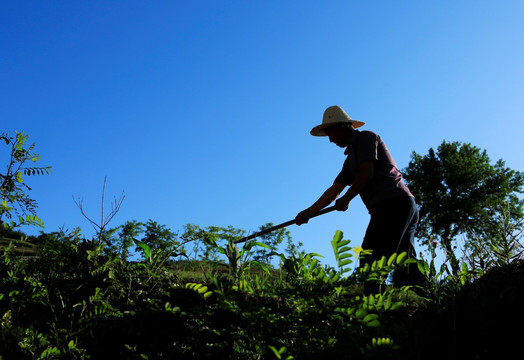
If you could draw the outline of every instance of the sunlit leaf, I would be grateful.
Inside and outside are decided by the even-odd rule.
[[[389,258],[387,262],[387,266],[392,266],[392,265],[395,261],[397,257],[397,254],[395,253],[393,253]]]
[[[398,255],[396,261],[398,265],[402,265],[407,256],[407,252],[402,252],[402,253]]]
[[[133,240],[136,246],[140,247],[144,252],[144,255],[145,259],[150,259],[151,255],[152,252],[150,247],[146,244],[137,240]]]
[[[360,307],[355,313],[355,316],[360,319],[361,318],[365,317],[368,313],[368,309],[364,307]]]

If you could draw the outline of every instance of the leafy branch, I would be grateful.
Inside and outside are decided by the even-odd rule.
[[[9,158],[5,173],[0,175],[0,222],[6,228],[13,228],[23,225],[35,225],[43,227],[43,223],[36,215],[37,202],[29,197],[26,192],[32,189],[25,183],[24,176],[29,176],[49,174],[52,168],[50,166],[44,167],[24,166],[29,161],[35,163],[42,158],[33,151],[36,144],[26,146],[29,136],[21,132],[16,132],[16,136],[11,136],[7,133],[0,134],[0,140],[4,141],[6,145],[10,147],[9,152]],[[18,216],[18,222],[12,220],[8,222],[3,221],[2,218],[12,219],[13,215]]]

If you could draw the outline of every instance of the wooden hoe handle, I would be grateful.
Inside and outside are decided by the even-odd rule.
[[[295,224],[295,219],[294,219],[269,228],[259,232],[254,233],[246,237],[244,237],[239,240],[235,241],[235,243],[240,243],[245,242],[247,241],[274,231],[282,228],[287,226]],[[325,214],[334,210],[335,210],[335,206],[331,206],[323,209],[309,216],[309,219]]]

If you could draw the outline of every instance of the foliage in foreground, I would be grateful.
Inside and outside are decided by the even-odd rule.
[[[143,254],[142,262],[125,262],[118,253],[106,253],[99,241],[86,241],[74,232],[41,235],[38,257],[31,259],[16,258],[9,248],[2,250],[0,266],[0,355],[6,359],[92,359],[109,358],[132,359],[184,358],[269,359],[313,359],[329,357],[335,359],[434,358],[449,353],[458,354],[469,348],[472,341],[484,347],[470,349],[469,358],[488,358],[515,347],[511,327],[523,320],[520,304],[524,296],[524,266],[514,261],[510,272],[501,272],[494,283],[481,277],[478,283],[471,283],[471,275],[465,265],[460,276],[437,274],[433,264],[419,263],[420,267],[429,282],[417,295],[411,289],[386,286],[386,278],[391,271],[410,262],[403,253],[384,258],[367,268],[349,274],[348,267],[359,253],[338,231],[332,242],[338,265],[337,269],[321,266],[317,254],[281,255],[281,267],[275,270],[251,258],[258,243],[248,243],[242,249],[235,248],[233,238],[225,243],[214,242],[217,251],[227,256],[229,262],[205,268],[203,282],[181,277],[180,264],[167,261],[160,249],[152,249],[146,243],[136,242]],[[373,280],[382,284],[382,291],[374,294],[363,294],[361,283]],[[496,335],[497,347],[480,343],[485,337]],[[500,285],[500,276],[504,279],[504,292],[494,295],[494,284]]]
[[[0,237],[0,359],[158,359],[162,358],[201,359],[313,359],[330,357],[336,359],[440,359],[444,357],[485,359],[504,358],[519,352],[519,332],[512,329],[523,323],[524,276],[523,249],[521,242],[523,201],[516,198],[524,183],[524,174],[505,168],[501,161],[491,168],[486,154],[468,145],[442,143],[437,158],[431,148],[428,157],[414,156],[406,178],[430,187],[417,189],[422,207],[421,238],[428,239],[433,257],[435,234],[439,236],[448,260],[437,270],[434,262],[419,261],[417,265],[426,282],[420,287],[397,287],[386,285],[390,273],[400,267],[414,268],[414,263],[403,254],[393,254],[349,275],[349,266],[362,253],[362,249],[354,248],[337,232],[332,242],[338,269],[322,266],[318,260],[319,255],[301,253],[284,230],[238,248],[234,242],[243,235],[239,229],[188,225],[179,241],[169,229],[151,220],[144,224],[133,220],[113,230],[107,226],[122,204],[123,194],[108,215],[104,216],[104,190],[102,197],[102,221],[98,225],[83,212],[82,198],[76,204],[97,230],[97,237],[90,241],[83,240],[79,231],[44,234],[30,241],[11,229],[23,225],[43,226],[36,214],[36,202],[28,197],[24,176],[47,174],[51,167],[27,167],[23,163],[40,160],[23,133],[17,133],[15,138],[3,133],[0,137],[11,149],[6,174],[0,174],[0,222],[10,238]],[[451,244],[459,234],[466,234],[465,263],[459,263]],[[128,262],[133,244],[144,255],[141,262]],[[191,243],[194,261],[172,262],[173,258],[188,257],[184,246]],[[363,284],[377,283],[375,293],[362,293]],[[281,261],[278,269],[271,268],[269,259],[277,255]],[[287,239],[286,255],[277,253],[277,246]],[[487,171],[476,171],[473,164],[482,164]]]
[[[25,182],[24,176],[29,176],[49,174],[51,170],[50,166],[45,167],[27,166],[28,162],[33,163],[32,165],[40,160],[40,156],[34,152],[35,144],[27,145],[29,136],[21,132],[17,132],[14,137],[6,133],[0,134],[0,142],[4,142],[8,147],[8,160],[5,168],[4,173],[0,173],[0,226],[7,228],[11,228],[22,225],[33,225],[43,227],[43,222],[36,215],[37,202],[29,197],[27,193],[31,189]]]

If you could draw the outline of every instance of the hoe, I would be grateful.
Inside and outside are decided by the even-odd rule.
[[[239,240],[235,241],[235,243],[240,243],[245,242],[247,241],[274,231],[290,225],[295,224],[295,219],[294,219],[269,228],[259,232],[254,233],[246,237],[244,237]],[[325,214],[334,210],[335,210],[335,206],[331,206],[323,209],[309,216],[309,219]]]

